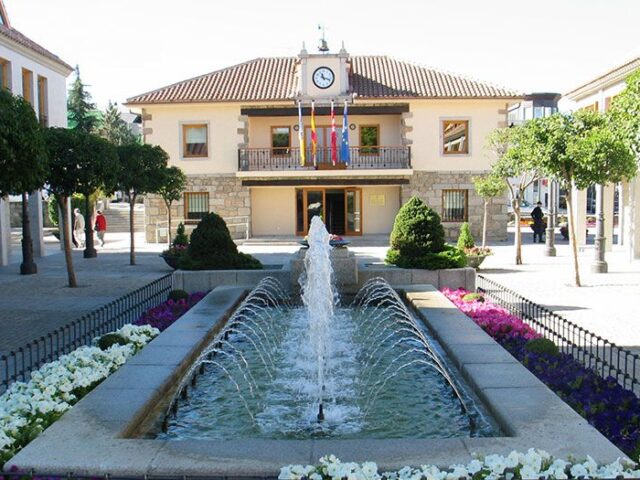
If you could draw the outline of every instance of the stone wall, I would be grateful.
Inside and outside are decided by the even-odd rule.
[[[186,192],[209,192],[209,210],[218,214],[230,224],[231,217],[251,217],[251,200],[249,188],[242,186],[242,180],[235,177],[235,174],[220,174],[216,175],[187,175],[187,181]],[[156,195],[147,195],[145,199],[145,226],[146,240],[151,243],[156,242],[156,232],[157,226],[166,228],[167,223],[167,208],[162,198]],[[172,234],[174,235],[178,224],[185,221],[184,216],[185,209],[184,204],[184,196],[179,201],[172,204]],[[229,230],[234,238],[245,238],[245,226],[236,227],[230,226]],[[197,222],[191,223],[186,223],[187,234],[195,228]],[[167,242],[167,235],[159,235],[158,241]],[[160,232],[164,233],[160,227]]]
[[[481,243],[481,238],[484,202],[475,192],[472,178],[483,173],[481,172],[440,171],[436,172],[422,171],[414,171],[409,184],[401,186],[402,203],[417,195],[429,206],[442,215],[442,191],[446,189],[463,189],[468,190],[468,221],[477,244]],[[507,223],[508,219],[507,210],[508,201],[506,196],[494,198],[489,205],[488,214],[487,234],[488,240],[507,240]],[[446,236],[449,241],[457,239],[461,222],[443,222]]]

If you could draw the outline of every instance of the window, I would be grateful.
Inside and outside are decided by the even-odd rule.
[[[290,128],[288,127],[271,127],[271,143],[272,151],[273,155],[288,155],[290,152],[291,141]]]
[[[205,124],[191,124],[189,125],[183,125],[183,157],[208,157],[208,126]]]
[[[22,68],[22,78],[23,88],[22,95],[25,100],[33,106],[34,102],[33,95],[33,73],[29,70]]]
[[[209,192],[184,192],[185,204],[185,211],[184,216],[186,220],[200,221],[209,211]]]
[[[593,111],[594,112],[598,112],[599,110],[599,103],[597,100],[596,102],[587,106],[583,107],[583,110]]]
[[[360,153],[365,154],[378,154],[378,147],[380,143],[379,140],[379,126],[374,125],[370,125],[366,126],[360,126]]]
[[[442,125],[443,135],[443,154],[468,154],[469,152],[468,142],[469,132],[469,120],[445,120]]]
[[[442,205],[443,203],[442,218],[442,222],[463,222],[467,221],[468,201],[468,190],[442,190]]]
[[[10,89],[11,85],[10,78],[10,63],[6,60],[0,57],[0,88]]]
[[[47,82],[47,78],[38,75],[37,83],[38,97],[38,115],[41,126],[48,127],[48,97]]]

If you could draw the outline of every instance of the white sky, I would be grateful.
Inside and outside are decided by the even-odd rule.
[[[630,57],[640,46],[640,0],[393,0],[384,2],[371,0],[223,0],[4,0],[12,26],[72,64],[80,64],[82,77],[99,106],[104,107],[109,99],[121,102],[128,97],[172,83],[257,57],[297,55],[304,39],[309,51],[315,51],[319,36],[317,24],[326,25],[326,36],[332,51],[338,51],[342,39],[351,54],[384,54],[527,92],[554,91],[563,93]]]

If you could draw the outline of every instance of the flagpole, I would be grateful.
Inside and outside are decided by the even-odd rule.
[[[303,168],[306,163],[306,157],[304,135],[304,128],[302,118],[302,109],[301,102],[302,101],[298,100],[298,134],[300,153],[300,164]]]

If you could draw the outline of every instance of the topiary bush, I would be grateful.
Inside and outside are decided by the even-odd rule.
[[[544,338],[535,338],[537,339],[529,340],[524,346],[525,350],[533,353],[544,354],[555,356],[559,355],[559,349],[556,344],[552,341],[548,339]]]
[[[208,213],[199,223],[191,235],[189,245],[185,254],[181,256],[179,265],[182,270],[207,270],[230,269],[262,269],[262,263],[250,255],[239,252],[231,236],[224,220],[218,215],[214,213]]]
[[[189,293],[184,290],[178,289],[174,289],[176,290],[171,290],[168,295],[168,300],[172,300],[172,301],[176,302],[180,300],[187,300],[189,297]]]
[[[187,246],[189,243],[189,237],[185,232],[185,228],[184,223],[180,222],[177,228],[175,236],[172,242],[172,246],[176,247],[177,246]]]
[[[109,333],[100,337],[97,342],[97,346],[102,350],[108,350],[111,346],[116,345],[125,345],[129,342],[121,335],[116,333]]]
[[[475,245],[474,239],[472,235],[470,230],[470,226],[468,222],[464,222],[461,226],[459,236],[457,242],[457,248],[464,251],[464,250],[473,248]]]
[[[444,230],[438,214],[430,208],[419,198],[414,196],[401,207],[396,217],[390,239],[390,248],[387,254],[386,262],[402,268],[414,268],[430,270],[465,267],[467,263],[467,257],[463,251],[455,247],[446,245],[444,238]]]

